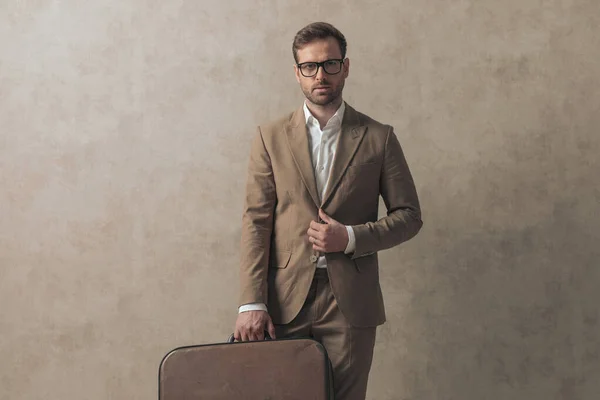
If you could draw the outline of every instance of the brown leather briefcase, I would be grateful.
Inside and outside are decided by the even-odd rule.
[[[330,360],[324,347],[312,338],[295,338],[245,342],[233,342],[232,335],[226,343],[179,347],[169,352],[162,360],[159,370],[159,400],[333,400],[333,379]]]

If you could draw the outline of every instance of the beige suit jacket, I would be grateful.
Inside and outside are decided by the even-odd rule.
[[[313,250],[306,234],[311,220],[317,220],[319,206],[331,217],[343,224],[352,226],[357,241],[354,254],[326,253],[326,257],[332,290],[341,311],[351,325],[359,327],[377,326],[385,322],[385,309],[379,280],[378,251],[393,247],[414,237],[422,226],[420,207],[412,176],[406,161],[400,144],[391,126],[382,124],[346,105],[341,132],[325,195],[320,202],[309,149],[308,134],[302,107],[286,117],[259,127],[251,147],[241,233],[240,305],[257,302],[266,303],[274,324],[288,324],[298,313],[304,303],[314,274],[319,253]],[[380,194],[387,208],[387,215],[378,220],[378,207]]]

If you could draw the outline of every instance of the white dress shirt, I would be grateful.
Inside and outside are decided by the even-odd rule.
[[[345,110],[345,104],[343,100],[341,105],[333,116],[328,121],[323,130],[321,130],[319,122],[312,114],[308,108],[305,102],[303,107],[308,134],[309,144],[318,193],[322,202],[329,181],[329,177],[336,151],[338,140],[341,134],[341,130],[342,122]],[[349,240],[345,252],[346,254],[351,253],[355,250],[355,236],[353,230],[350,226],[346,226]],[[255,310],[260,310],[267,311],[266,305],[261,303],[253,303],[240,306],[239,312]],[[326,268],[327,266],[325,255],[319,257],[317,264],[317,268]]]

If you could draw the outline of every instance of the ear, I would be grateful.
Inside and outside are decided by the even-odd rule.
[[[343,74],[344,78],[347,78],[349,74],[350,62],[350,61],[347,57],[344,62],[344,72]]]
[[[299,83],[301,82],[300,73],[298,66],[295,63],[294,65],[294,69],[297,82]]]

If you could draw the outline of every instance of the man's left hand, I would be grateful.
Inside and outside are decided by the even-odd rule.
[[[349,239],[347,230],[345,226],[327,215],[320,208],[319,213],[320,218],[326,223],[323,224],[316,221],[311,221],[310,226],[307,232],[309,241],[313,245],[313,249],[324,253],[341,252],[345,250],[348,244]]]

